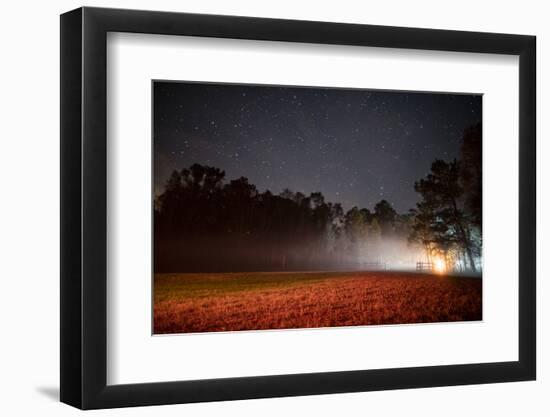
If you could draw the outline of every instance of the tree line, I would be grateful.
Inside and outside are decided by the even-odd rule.
[[[217,168],[193,163],[192,167],[172,172],[163,192],[155,201],[155,256],[156,270],[250,270],[259,269],[280,270],[291,269],[332,268],[337,264],[342,268],[356,260],[368,240],[372,243],[383,237],[404,233],[408,223],[408,216],[399,216],[387,201],[381,200],[372,210],[354,207],[345,212],[341,204],[327,201],[321,192],[314,192],[308,195],[286,189],[276,195],[268,190],[261,192],[243,176],[225,183],[225,172]]]
[[[381,200],[372,209],[355,207],[345,211],[341,204],[327,201],[321,192],[306,194],[286,189],[276,195],[268,190],[261,192],[244,177],[227,181],[223,170],[210,166],[198,164],[172,172],[162,193],[155,199],[154,220],[154,259],[156,272],[336,269],[361,268],[360,260],[383,261],[396,254],[397,241],[422,248],[429,260],[435,256],[444,256],[449,265],[454,262],[475,270],[476,260],[480,255],[481,217],[481,160],[477,150],[477,126],[465,132],[460,161],[434,161],[430,174],[413,185],[422,198],[416,208],[405,214],[398,214],[387,200]]]

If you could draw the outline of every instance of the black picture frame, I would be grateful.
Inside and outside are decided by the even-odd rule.
[[[61,15],[61,367],[61,401],[82,409],[89,409],[322,394],[532,380],[536,378],[536,118],[536,38],[532,36],[272,19],[95,8],[84,7]],[[378,47],[517,55],[519,64],[519,361],[504,362],[265,376],[118,385],[107,386],[107,252],[107,182],[106,41],[108,32],[120,32],[261,40]]]

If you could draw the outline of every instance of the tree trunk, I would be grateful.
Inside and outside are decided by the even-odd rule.
[[[461,221],[456,203],[454,199],[452,201],[455,218],[456,225],[458,226],[460,233],[460,239],[462,242],[467,255],[470,265],[472,271],[476,273],[476,267],[471,248],[469,237],[466,233]]]

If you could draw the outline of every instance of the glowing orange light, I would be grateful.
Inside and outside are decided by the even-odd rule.
[[[442,274],[446,272],[446,266],[445,261],[441,258],[435,258],[433,263],[434,271],[439,274]]]

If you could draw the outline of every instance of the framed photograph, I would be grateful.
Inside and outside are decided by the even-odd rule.
[[[535,37],[529,36],[225,16],[92,8],[81,8],[61,15],[61,401],[85,409],[534,380],[536,375]]]

